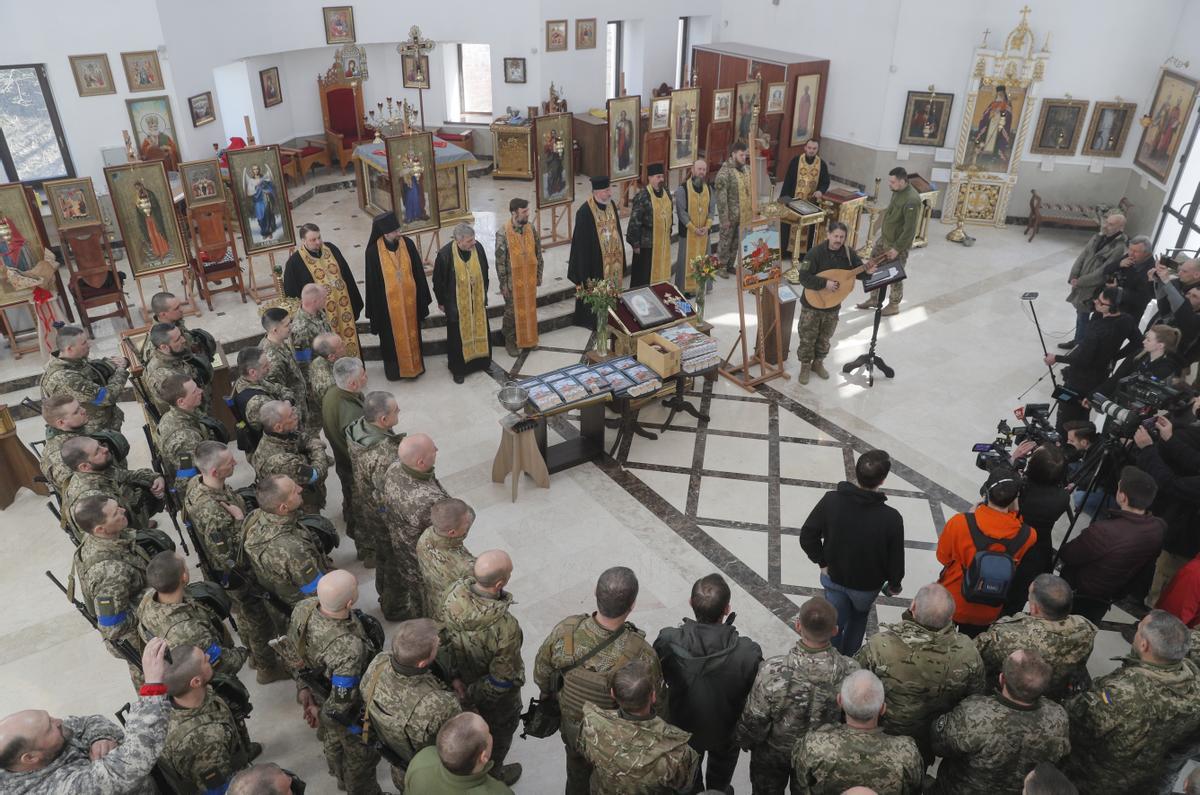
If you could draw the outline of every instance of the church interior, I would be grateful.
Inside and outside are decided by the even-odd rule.
[[[641,585],[630,619],[650,641],[691,614],[691,583],[715,571],[728,581],[737,630],[772,658],[794,647],[797,610],[826,591],[824,572],[800,546],[801,529],[825,493],[856,477],[855,461],[869,450],[887,450],[893,463],[880,492],[904,520],[902,587],[873,599],[865,636],[903,619],[919,589],[945,575],[938,541],[949,520],[988,499],[974,446],[995,444],[998,420],[1017,429],[1072,376],[1043,359],[1083,339],[1075,276],[1082,253],[1123,218],[1123,240],[1176,267],[1200,256],[1200,158],[1194,158],[1200,85],[1200,5],[1187,0],[952,3],[921,0],[824,2],[700,0],[424,4],[135,0],[63,0],[52,20],[37,3],[0,0],[7,36],[0,61],[0,402],[0,521],[9,551],[0,561],[0,716],[26,709],[109,717],[133,701],[125,665],[43,572],[67,582],[77,540],[57,526],[61,501],[40,475],[47,379],[62,327],[84,327],[92,359],[131,358],[130,379],[117,398],[131,469],[164,467],[137,350],[156,346],[153,296],[166,291],[181,299],[186,325],[215,339],[208,390],[237,462],[230,485],[253,488],[256,468],[234,442],[239,354],[261,345],[275,308],[298,313],[305,281],[326,285],[331,331],[365,364],[366,390],[391,392],[400,411],[396,432],[428,435],[437,446],[436,480],[475,512],[466,548],[510,555],[512,612],[524,634],[522,704],[539,695],[533,672],[540,644],[565,616],[593,612],[597,577],[614,565],[633,568]],[[259,684],[248,666],[239,674],[254,706],[245,724],[262,755],[325,793],[338,788],[288,681]],[[804,258],[839,235],[846,256],[889,274],[893,305],[873,307],[852,274],[834,329],[806,353]],[[376,576],[345,532],[354,507],[332,462],[322,514],[342,536],[329,561],[358,580],[358,608],[381,621],[388,650],[396,624],[381,614]],[[1145,587],[1105,603],[1086,668],[1093,681],[1118,669],[1149,606]],[[565,780],[561,739],[515,738],[506,761],[522,765],[516,793],[558,792]],[[195,539],[168,507],[155,520],[186,556],[192,582],[204,579]],[[371,276],[386,253],[380,220],[412,242],[418,261]],[[609,275],[607,211],[618,219],[620,268],[606,297],[588,293]],[[623,356],[651,380],[626,391],[602,378]],[[514,241],[537,239],[538,275],[518,280]],[[1055,549],[1084,530],[1071,510],[1052,525]],[[914,195],[902,244],[890,225],[904,191]],[[728,791],[752,792],[749,754],[742,754]],[[1180,389],[1195,389],[1198,345],[1178,370]],[[675,344],[681,329],[700,334],[703,363]],[[425,303],[405,303],[414,281],[429,283]],[[337,248],[348,270],[321,256],[320,240]],[[1161,792],[1182,792],[1192,759]],[[376,770],[383,792],[395,791],[386,759]],[[699,235],[678,214],[708,214]],[[509,223],[527,206],[529,238]],[[308,428],[322,429],[320,395]],[[1138,335],[1158,305],[1148,297]]]

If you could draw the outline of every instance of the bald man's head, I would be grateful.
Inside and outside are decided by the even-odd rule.
[[[43,710],[24,710],[0,719],[0,768],[15,773],[22,773],[40,770],[56,759],[72,735],[71,730],[59,719],[53,717]]]
[[[472,712],[464,712],[448,720],[438,732],[436,742],[437,753],[442,764],[450,773],[457,775],[469,775],[477,772],[485,766],[490,757],[492,740],[487,724],[483,718]]]
[[[480,587],[491,590],[499,590],[508,582],[511,577],[513,566],[510,556],[504,550],[488,550],[477,557],[474,566],[474,575]]]
[[[312,314],[316,314],[324,309],[328,295],[327,288],[314,282],[308,284],[302,289],[301,296],[301,308],[306,312]]]
[[[420,472],[427,472],[433,469],[436,459],[437,448],[432,439],[425,433],[415,433],[405,437],[400,443],[398,451],[398,459],[407,466]]]
[[[327,573],[320,578],[317,588],[317,595],[322,610],[333,613],[344,611],[353,606],[358,597],[358,584],[354,575],[345,569],[336,569]]]

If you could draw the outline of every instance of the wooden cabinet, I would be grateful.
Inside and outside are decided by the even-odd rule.
[[[581,151],[580,173],[590,177],[609,175],[608,156],[608,124],[606,119],[602,119],[587,113],[575,113],[573,117],[573,136]]]

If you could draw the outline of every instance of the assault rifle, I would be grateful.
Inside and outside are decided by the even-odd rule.
[[[94,629],[99,630],[98,622],[96,617],[83,602],[77,601],[60,580],[51,571],[46,570],[45,575],[65,596]],[[109,640],[110,645],[130,664],[141,670],[142,664],[141,656],[128,640]]]
[[[185,555],[189,554],[189,549],[184,538],[182,530],[178,520],[180,505],[174,488],[175,472],[167,472],[152,436],[148,422],[142,426],[151,457],[152,468],[162,476],[164,481],[164,495],[165,509],[175,529],[180,542],[180,547]]]

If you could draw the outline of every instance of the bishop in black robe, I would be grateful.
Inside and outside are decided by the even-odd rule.
[[[465,375],[478,371],[487,371],[491,364],[491,337],[486,314],[487,287],[489,282],[487,257],[483,246],[475,241],[473,230],[468,238],[456,238],[441,248],[436,257],[432,279],[434,295],[447,320],[447,347],[448,365],[456,383],[462,383]],[[473,252],[479,268],[481,280],[474,303],[465,297],[460,306],[455,261],[470,263]],[[467,359],[464,350],[464,342],[487,349],[486,354]],[[482,311],[482,327],[476,329],[477,337],[464,341],[462,327],[478,326]],[[470,317],[462,317],[462,312],[472,312]],[[460,244],[468,244],[466,251]]]
[[[284,295],[299,300],[304,286],[315,281],[299,252],[295,251],[289,258],[284,265],[283,280]],[[361,315],[364,305],[358,286],[346,260],[338,247],[327,242],[323,244],[328,247],[337,262],[350,299],[352,311],[356,320]],[[320,248],[315,252],[310,252],[313,257],[320,257]]]
[[[592,177],[592,199],[583,203],[576,212],[568,260],[568,279],[577,286],[584,284],[587,280],[604,278],[604,258],[591,204],[592,200],[600,207],[606,207],[612,199],[609,177]],[[597,317],[584,301],[577,298],[572,321],[575,325],[595,330]],[[623,277],[625,261],[624,245],[619,214],[616,216],[616,238],[620,243],[620,247]]]
[[[393,212],[387,212],[375,217],[365,253],[365,274],[366,310],[371,332],[379,337],[381,354],[387,379],[392,381],[416,377],[425,371],[421,353],[421,323],[428,315],[432,298],[418,249],[410,238],[397,235],[401,225]],[[389,281],[380,257],[379,244],[381,240],[388,252],[398,252],[403,245],[410,265],[411,283],[399,272]],[[410,290],[416,300],[409,302],[407,294]],[[396,331],[404,335],[397,344]]]

